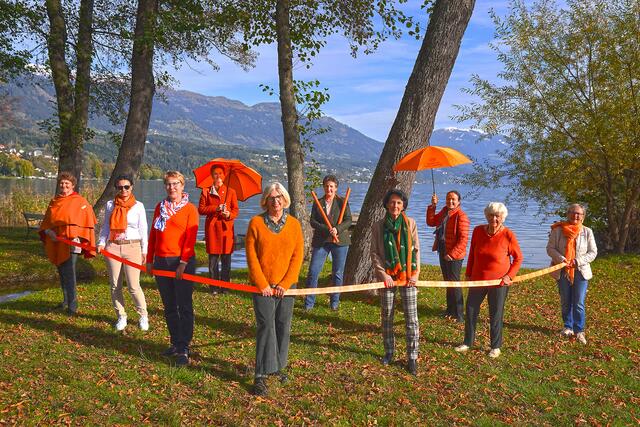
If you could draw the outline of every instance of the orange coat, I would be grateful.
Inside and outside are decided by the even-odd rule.
[[[205,240],[207,253],[212,254],[229,254],[233,252],[234,246],[234,221],[239,212],[237,196],[235,190],[224,185],[217,190],[218,195],[213,195],[210,188],[204,188],[200,198],[198,212],[202,215],[206,215],[204,236]],[[218,207],[225,202],[226,197],[227,210],[230,212],[230,217],[226,219],[218,209]]]
[[[466,250],[469,232],[470,222],[467,216],[459,206],[453,210],[449,212],[449,217],[445,229],[445,245],[446,253],[454,260],[460,260],[464,258],[466,254]],[[442,208],[439,213],[435,214],[435,206],[429,205],[427,209],[427,214],[426,221],[428,226],[440,226],[447,211],[447,207]],[[438,242],[436,237],[432,250],[437,252],[438,248]]]
[[[68,196],[56,196],[50,202],[39,230],[40,237],[44,244],[45,252],[50,261],[57,266],[65,262],[70,256],[70,246],[59,241],[55,242],[46,235],[45,230],[52,229],[57,235],[70,240],[79,238],[81,242],[95,247],[95,237],[94,228],[97,222],[92,206],[81,196],[75,192]],[[86,258],[95,257],[95,251],[87,251],[83,249],[82,252]]]

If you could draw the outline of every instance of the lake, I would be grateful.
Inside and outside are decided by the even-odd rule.
[[[509,211],[505,224],[515,232],[524,256],[524,266],[534,268],[548,267],[549,260],[545,250],[550,224],[554,218],[547,219],[537,216],[538,206],[532,201],[524,211],[516,202],[507,204]],[[408,215],[417,220],[422,253],[422,263],[435,265],[439,263],[436,253],[431,251],[434,237],[432,227],[427,227],[425,221],[426,206],[430,203],[432,190],[431,184],[415,184],[409,199]],[[485,205],[491,201],[504,201],[510,189],[484,190],[479,192],[469,187],[457,185],[448,186],[441,185],[437,188],[439,200],[439,208],[443,206],[446,190],[455,188],[462,194],[462,207],[470,219],[472,228],[485,222],[483,211]],[[0,179],[0,195],[5,195],[15,191],[27,191],[33,193],[52,194],[55,184],[53,180],[21,179]],[[155,205],[166,194],[162,181],[138,181],[135,186],[135,194],[137,199],[145,204],[150,222]],[[240,214],[235,224],[236,234],[245,234],[250,218],[259,213],[259,196],[255,196],[244,202],[239,202]],[[368,187],[367,183],[348,184],[351,188],[350,204],[352,211],[359,212]],[[245,250],[235,251],[232,257],[232,268],[246,267]],[[190,195],[191,201],[197,206],[201,190],[196,189],[192,180],[187,180],[186,190]],[[199,238],[203,238],[204,217],[201,216]],[[347,184],[341,183],[339,190],[339,195],[344,195]],[[316,193],[323,194],[320,188]]]

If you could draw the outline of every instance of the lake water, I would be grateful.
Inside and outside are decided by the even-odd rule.
[[[552,218],[548,219],[536,216],[538,206],[531,201],[525,211],[516,203],[508,203],[509,214],[505,224],[515,232],[524,256],[524,266],[534,268],[546,267],[549,261],[545,248]],[[426,206],[430,203],[432,190],[430,184],[415,184],[409,199],[408,215],[416,219],[422,251],[422,264],[438,265],[437,254],[431,251],[434,237],[432,227],[427,227],[425,221]],[[448,186],[442,185],[438,189],[439,207],[443,206],[446,189],[457,189],[462,195],[462,207],[469,217],[472,227],[486,222],[483,213],[484,206],[491,201],[504,201],[509,191],[505,189],[479,191],[459,185]],[[5,195],[15,191],[27,191],[33,193],[52,194],[55,184],[53,180],[29,180],[1,179],[0,184],[0,195]],[[138,181],[135,187],[135,197],[146,205],[149,222],[155,206],[166,193],[162,181]],[[235,224],[236,234],[245,234],[250,218],[259,213],[259,196],[255,196],[244,202],[239,202],[240,214]],[[369,184],[355,183],[349,185],[352,190],[349,202],[353,212],[359,212]],[[232,268],[246,267],[246,260],[244,250],[235,251],[232,257]],[[197,206],[199,200],[200,190],[194,187],[194,181],[188,180],[186,190],[190,195],[191,201]],[[203,238],[204,217],[201,216],[199,238]],[[339,194],[344,195],[347,184],[342,183],[339,189]],[[322,194],[321,188],[317,193]]]

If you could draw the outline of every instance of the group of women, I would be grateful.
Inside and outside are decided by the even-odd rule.
[[[189,200],[189,195],[184,191],[185,177],[174,170],[165,174],[164,181],[167,196],[156,205],[149,233],[144,206],[133,196],[133,179],[122,175],[115,180],[117,195],[107,205],[97,245],[97,252],[105,250],[135,264],[146,262],[147,273],[153,271],[162,301],[171,344],[163,354],[175,358],[177,366],[189,364],[189,346],[193,336],[194,316],[192,300],[193,282],[183,279],[184,273],[193,274],[195,269],[195,247],[199,214],[207,215],[205,232],[211,277],[229,282],[230,254],[233,250],[233,220],[239,213],[234,191],[224,185],[224,168],[214,166],[211,170],[214,186],[203,189],[198,209]],[[296,286],[304,256],[302,228],[299,221],[287,212],[291,202],[289,194],[282,184],[275,182],[264,188],[260,203],[263,212],[250,220],[246,236],[246,252],[250,282],[260,290],[252,296],[256,323],[256,348],[254,394],[268,394],[267,377],[274,375],[283,383],[289,380],[286,371],[294,299],[285,293]],[[406,215],[409,199],[400,189],[393,189],[383,197],[384,217],[372,225],[370,254],[375,276],[386,285],[380,294],[384,354],[383,365],[393,363],[395,345],[393,329],[396,293],[400,293],[405,318],[407,371],[417,375],[419,332],[416,285],[420,272],[420,247],[416,221]],[[515,234],[503,224],[509,212],[503,203],[491,202],[483,210],[488,223],[473,228],[465,278],[471,281],[500,279],[500,286],[469,287],[465,314],[462,318],[463,297],[459,286],[447,291],[447,316],[465,322],[464,342],[454,349],[464,353],[474,344],[476,324],[482,301],[488,296],[491,341],[489,357],[499,357],[501,350],[504,307],[508,289],[522,262],[522,255]],[[78,253],[93,257],[95,216],[89,203],[75,192],[76,181],[72,174],[62,172],[58,178],[58,195],[51,201],[41,227],[41,235],[48,257],[58,268],[63,295],[62,307],[76,314],[75,265]],[[592,275],[589,263],[598,255],[592,230],[582,225],[586,209],[576,203],[567,210],[567,221],[553,224],[546,250],[554,264],[567,263],[557,276],[564,326],[562,334],[586,345],[584,305],[588,281]],[[337,195],[338,179],[329,174],[323,181],[324,195],[312,209],[310,223],[314,230],[311,261],[306,286],[316,288],[319,274],[329,254],[332,258],[332,284],[340,287],[350,239],[349,230],[352,220],[347,200]],[[438,251],[444,280],[459,280],[468,238],[469,220],[460,207],[461,197],[457,191],[447,193],[445,208],[436,214],[437,196],[427,210],[426,223],[436,227],[434,249]],[[118,317],[115,328],[122,331],[127,325],[121,284],[125,278],[138,315],[140,329],[147,330],[149,326],[145,297],[139,283],[139,269],[107,257],[112,303]],[[339,310],[339,293],[330,295],[330,309]],[[62,243],[58,237],[86,244],[80,248]],[[314,296],[305,298],[305,310],[311,310],[316,302]],[[175,272],[175,277],[168,277],[160,271]]]

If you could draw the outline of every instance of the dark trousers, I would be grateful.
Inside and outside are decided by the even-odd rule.
[[[446,299],[447,305],[446,314],[451,316],[461,321],[464,317],[464,302],[462,289],[458,287],[446,288]],[[456,260],[448,261],[443,258],[447,253],[443,250],[439,252],[439,260],[442,273],[445,281],[460,281],[460,277],[463,260]]]
[[[193,282],[185,280],[178,280],[173,278],[154,276],[160,293],[164,308],[164,313],[171,340],[171,344],[175,346],[178,352],[187,352],[193,335],[194,323],[194,316],[192,299],[193,287]],[[153,267],[155,269],[175,272],[180,262],[180,257],[155,257]],[[195,270],[195,257],[192,257],[186,266],[185,273],[194,274]]]
[[[63,294],[63,307],[67,307],[70,312],[76,312],[77,310],[76,274],[77,254],[71,252],[69,259],[57,266],[58,271],[60,278],[60,282]]]
[[[231,258],[231,254],[209,254],[209,269],[210,277],[215,280],[219,280],[223,281],[230,282]],[[225,288],[215,287],[215,289],[222,290],[226,290]]]
[[[502,347],[502,335],[504,308],[508,290],[507,286],[500,287],[488,287],[470,288],[467,299],[464,344],[470,346],[474,344],[475,336],[476,326],[481,304],[485,297],[488,296],[490,323],[490,333],[491,349]]]
[[[253,303],[256,320],[256,348],[255,377],[261,377],[283,370],[287,365],[289,344],[294,302],[294,297],[265,297],[260,294],[253,294]]]

